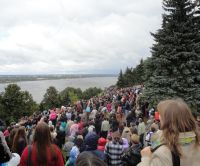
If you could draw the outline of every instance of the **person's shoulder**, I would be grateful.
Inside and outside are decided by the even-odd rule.
[[[61,151],[59,147],[57,145],[53,144],[52,145],[53,149],[57,150],[56,151],[56,152],[60,152]]]
[[[31,151],[33,149],[33,145],[27,145],[24,149],[22,155],[27,156],[28,154],[29,149],[31,146]]]
[[[171,156],[171,152],[169,148],[165,145],[160,146],[158,149],[157,148],[153,154],[155,156]]]

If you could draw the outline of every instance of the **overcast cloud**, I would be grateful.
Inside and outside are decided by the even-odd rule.
[[[150,32],[154,32],[161,26],[162,0],[0,0],[0,74],[58,74],[101,73],[118,73],[120,69],[124,70],[127,66],[131,67],[137,65],[141,58],[145,58],[150,55],[150,48],[153,42]]]

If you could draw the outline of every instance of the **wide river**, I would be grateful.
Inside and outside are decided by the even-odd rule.
[[[46,91],[48,87],[53,86],[59,91],[59,92],[68,87],[81,88],[79,89],[84,90],[90,87],[94,87],[101,88],[103,89],[112,85],[115,85],[117,81],[117,77],[91,77],[87,78],[78,78],[66,79],[48,80],[31,81],[17,82],[15,83],[21,87],[21,90],[25,90],[31,93],[33,97],[34,100],[38,103],[40,103],[41,102]],[[0,92],[2,92],[4,91],[8,84],[0,84]]]

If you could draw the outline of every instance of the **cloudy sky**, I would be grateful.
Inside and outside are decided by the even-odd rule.
[[[150,32],[154,32],[161,26],[162,0],[0,0],[0,74],[68,74],[101,73],[118,74],[120,69],[124,70],[127,66],[131,67],[137,65],[141,58],[145,58],[150,55],[150,48],[153,42]]]

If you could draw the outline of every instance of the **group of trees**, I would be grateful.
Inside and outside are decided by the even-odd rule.
[[[14,121],[17,122],[20,118],[24,116],[28,116],[32,115],[34,111],[38,111],[39,110],[41,111],[49,109],[56,107],[60,107],[62,105],[66,106],[70,104],[73,104],[80,99],[89,99],[94,96],[96,96],[102,92],[102,90],[96,87],[87,89],[83,92],[79,87],[78,89],[70,87],[67,88],[60,92],[54,87],[49,87],[44,95],[43,99],[40,104],[37,104],[33,99],[31,94],[27,91],[22,91],[20,87],[16,84],[10,84],[5,88],[5,92],[1,93],[0,96],[0,119],[4,120],[7,124]]]
[[[128,87],[136,85],[143,84],[147,78],[146,79],[145,70],[146,68],[145,67],[147,60],[145,60],[141,59],[140,62],[141,63],[134,68],[129,68],[127,67],[125,72],[123,73],[121,69],[120,72],[120,73],[118,77],[117,86],[120,87]]]
[[[77,101],[83,99],[83,100],[87,100],[94,96],[100,95],[99,94],[103,91],[99,88],[95,88],[97,87],[91,88],[89,88],[84,91],[83,91],[79,88],[68,87],[64,89],[64,90],[59,93],[56,89],[56,88],[52,86],[50,87],[49,87],[44,95],[44,97],[41,103],[40,104],[40,110],[43,110],[55,107],[59,107],[62,105],[66,106],[70,104],[74,104]]]
[[[164,12],[163,16],[162,25],[160,29],[155,33],[151,33],[155,41],[151,49],[152,56],[145,60],[140,62],[140,64],[134,68],[126,70],[124,74],[120,71],[119,78],[117,84],[120,88],[121,87],[129,85],[139,84],[143,83],[145,86],[145,90],[144,95],[151,98],[151,102],[156,103],[162,99],[178,97],[183,98],[190,106],[194,110],[200,111],[200,49],[200,6],[199,1],[189,0],[163,0],[163,6]]]

